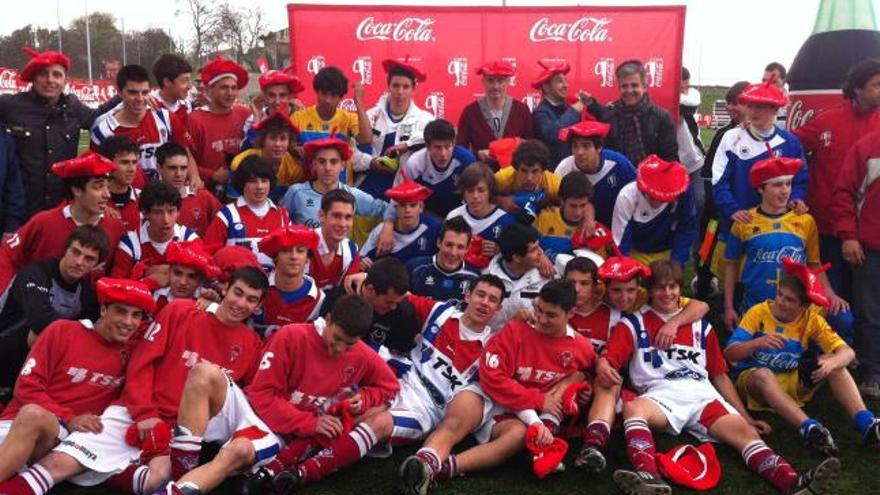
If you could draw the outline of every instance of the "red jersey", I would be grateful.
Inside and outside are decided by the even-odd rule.
[[[578,333],[588,338],[592,344],[597,355],[601,355],[605,349],[613,328],[617,325],[621,317],[621,311],[612,308],[603,302],[600,302],[598,306],[594,308],[592,312],[585,314],[579,313],[576,309],[568,324],[575,329]]]
[[[200,237],[204,237],[211,222],[220,210],[222,206],[215,196],[205,189],[194,190],[188,187],[181,195],[183,200],[179,210],[178,223],[186,226],[195,231]]]
[[[198,239],[198,235],[192,230],[180,224],[176,224],[171,239],[162,243],[151,240],[148,233],[149,221],[144,221],[138,230],[132,230],[126,233],[121,239],[114,260],[111,276],[117,278],[129,278],[135,265],[141,262],[148,266],[164,264],[164,254],[167,247],[173,241],[190,241]]]
[[[269,204],[268,212],[262,217],[257,216],[247,204],[243,197],[239,197],[237,201],[226,205],[221,208],[208,228],[204,240],[207,247],[214,250],[226,245],[236,245],[244,247],[254,252],[258,260],[268,272],[275,266],[272,259],[260,251],[258,245],[260,240],[273,231],[286,227],[290,222],[286,208],[276,206],[271,200],[267,200]]]
[[[188,100],[178,100],[170,102],[164,100],[159,89],[155,89],[151,93],[159,107],[167,110],[181,122],[185,125],[187,123],[189,114],[192,110],[192,103]]]
[[[380,357],[361,340],[338,356],[331,356],[322,337],[325,327],[324,319],[318,319],[312,324],[296,324],[283,327],[266,344],[259,369],[246,391],[252,407],[274,432],[281,435],[314,436],[318,416],[336,400],[358,392],[363,398],[365,410],[390,402],[399,390],[399,385],[392,371]]]
[[[514,320],[509,322],[487,343],[480,368],[480,384],[484,391],[498,404],[515,412],[542,409],[545,401],[545,393],[563,379],[578,371],[585,372],[592,370],[596,357],[592,346],[587,338],[579,334],[569,326],[563,337],[551,337],[541,333],[528,324]]]
[[[120,213],[120,220],[126,232],[127,231],[137,229],[141,222],[141,213],[139,207],[139,200],[140,189],[130,187],[126,197],[126,201],[122,204],[114,202],[111,196],[111,203],[107,206]]]
[[[810,156],[809,169],[809,183],[806,201],[817,224],[820,233],[824,235],[835,235],[834,218],[831,207],[833,203],[833,189],[846,154],[856,141],[871,132],[880,131],[880,111],[875,110],[866,114],[861,112],[852,102],[848,101],[840,105],[824,110],[807,121],[805,125],[793,131],[801,141],[805,151]]]
[[[5,290],[19,268],[29,263],[50,258],[61,258],[65,252],[65,240],[79,226],[70,214],[71,205],[65,205],[38,213],[20,228],[13,236],[0,246],[0,292]],[[109,246],[107,260],[112,260],[124,230],[121,222],[103,214],[99,219],[97,225],[107,234]],[[104,268],[104,262],[99,267]]]
[[[156,316],[156,320],[148,327],[132,354],[126,376],[127,382],[122,394],[122,404],[127,407],[135,422],[157,417],[170,422],[175,422],[184,385],[190,368],[200,362],[208,362],[223,368],[239,385],[248,382],[256,370],[259,360],[261,341],[255,332],[244,324],[229,327],[221,323],[214,314],[219,306],[213,303],[206,311],[197,310],[194,300],[175,300],[170,303]]]
[[[91,130],[91,149],[97,151],[102,143],[112,136],[123,136],[128,137],[138,144],[140,149],[139,158],[139,165],[151,181],[158,177],[156,156],[155,154],[158,147],[167,142],[172,141],[186,148],[192,148],[193,143],[184,123],[166,109],[148,110],[137,127],[122,126],[117,119],[115,110],[109,112],[98,118]]]
[[[270,287],[262,301],[261,306],[253,316],[251,322],[252,326],[265,338],[279,328],[289,324],[310,322],[318,317],[320,308],[325,298],[323,291],[317,286],[312,278],[304,275],[303,285],[298,289],[288,292],[281,291],[275,284],[275,272],[269,276]]]
[[[880,211],[880,148],[880,132],[875,132],[860,140],[853,146],[842,163],[834,191],[833,217],[835,221],[835,232],[843,240],[856,239],[869,249],[880,250],[880,216],[867,213]]]
[[[309,261],[306,267],[306,271],[321,289],[328,290],[340,285],[345,276],[356,273],[360,270],[358,246],[355,242],[349,239],[345,239],[337,246],[335,254],[331,263],[325,265],[321,257],[331,252],[325,240],[321,227],[314,228],[319,238],[318,249],[310,251]]]
[[[109,342],[94,329],[91,321],[56,320],[42,332],[32,348],[16,382],[12,400],[0,416],[1,420],[12,420],[24,404],[36,404],[56,415],[61,420],[67,422],[77,416],[88,413],[99,415],[117,398],[122,387],[130,349],[128,345]]]
[[[246,106],[235,104],[229,114],[217,114],[210,111],[206,108],[200,108],[192,111],[189,116],[188,126],[193,142],[193,154],[198,165],[201,178],[206,182],[211,181],[213,173],[218,169],[227,165],[227,156],[232,156],[238,153],[244,136],[243,125],[252,112]]]

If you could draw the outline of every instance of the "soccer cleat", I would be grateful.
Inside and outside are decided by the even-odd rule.
[[[787,495],[817,495],[825,493],[829,493],[829,490],[840,469],[841,464],[838,458],[831,457],[824,460],[818,466],[799,476],[794,485],[787,491]]]
[[[591,474],[597,474],[602,472],[607,466],[607,462],[603,454],[597,447],[590,445],[584,445],[574,461],[574,466]]]
[[[656,477],[649,473],[641,471],[618,470],[613,473],[613,481],[621,491],[628,495],[670,495],[672,492],[670,485],[660,478]]]
[[[413,455],[405,459],[401,465],[399,471],[401,482],[401,492],[405,495],[427,495],[429,489],[433,480],[432,471],[426,462],[417,456]]]
[[[303,484],[303,475],[299,468],[296,467],[292,469],[282,471],[274,475],[271,481],[274,489],[274,493],[280,495],[285,495],[293,493],[295,489]]]
[[[806,439],[807,445],[828,457],[835,457],[839,454],[839,450],[834,441],[828,429],[820,424],[812,424],[807,432]]]
[[[260,495],[274,492],[273,481],[274,473],[264,467],[260,467],[256,472],[250,473],[244,476],[240,489],[241,495]]]
[[[864,437],[864,443],[865,447],[875,451],[880,451],[880,420],[875,420],[873,424],[869,428]]]

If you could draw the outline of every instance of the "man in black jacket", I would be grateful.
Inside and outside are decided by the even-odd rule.
[[[89,278],[93,268],[107,256],[108,242],[106,234],[96,226],[84,225],[77,228],[67,239],[65,252],[61,259],[52,258],[32,263],[21,268],[6,293],[0,296],[0,365],[0,387],[12,387],[31,345],[42,331],[51,323],[59,319],[88,319],[95,321],[99,316],[99,306]]]

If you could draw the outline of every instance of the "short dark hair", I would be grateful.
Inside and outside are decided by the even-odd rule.
[[[725,100],[728,104],[737,102],[739,96],[745,89],[750,83],[747,81],[738,81],[733,85],[729,88],[725,95]]]
[[[340,97],[344,96],[348,91],[348,85],[349,81],[342,71],[338,67],[332,66],[326,66],[319,70],[313,80],[313,88],[316,92],[325,91]]]
[[[98,153],[106,158],[113,161],[117,155],[125,153],[134,153],[135,155],[139,155],[140,149],[136,142],[126,136],[113,135],[106,139],[98,148]]]
[[[765,66],[764,71],[766,72],[770,71],[774,71],[778,72],[782,82],[785,82],[787,78],[787,71],[784,65],[778,62],[771,62]]]
[[[475,188],[481,182],[486,183],[491,197],[495,196],[497,191],[494,172],[488,165],[483,162],[473,162],[471,165],[467,166],[459,176],[458,183],[458,189],[461,194],[468,190]]]
[[[156,151],[156,156],[157,164],[160,166],[164,165],[168,158],[175,156],[183,156],[188,157],[187,150],[181,145],[173,141],[169,141],[158,147]]]
[[[617,68],[615,72],[616,79],[619,80],[634,74],[638,74],[643,85],[646,83],[646,73],[643,62],[638,59],[630,59],[621,63]]]
[[[404,263],[395,258],[389,256],[377,259],[367,271],[367,275],[363,283],[371,286],[377,294],[385,294],[392,290],[399,294],[406,294],[409,290],[409,275]]]
[[[503,259],[506,261],[511,261],[514,255],[525,256],[528,251],[529,245],[539,240],[539,233],[532,227],[519,224],[512,224],[503,228],[497,240],[498,246]]]
[[[567,277],[570,272],[577,272],[591,275],[593,281],[598,280],[598,267],[594,261],[586,257],[580,256],[573,258],[567,262],[564,268],[564,277]]]
[[[681,79],[684,81],[689,81],[691,77],[690,71],[685,67],[683,65],[682,68]]]
[[[145,68],[139,65],[131,64],[121,68],[117,74],[116,79],[117,86],[119,90],[123,89],[129,81],[134,82],[150,82],[149,74]]]
[[[810,304],[810,300],[807,294],[807,290],[805,284],[798,278],[786,272],[782,272],[778,282],[778,286],[787,288],[793,291],[802,306]]]
[[[683,280],[683,269],[681,264],[675,261],[669,260],[658,260],[651,263],[649,267],[651,271],[651,275],[644,280],[644,287],[650,288],[659,283],[671,280],[675,282],[677,285],[682,286]]]
[[[373,309],[367,301],[362,297],[356,294],[345,294],[340,297],[334,302],[330,312],[330,323],[339,326],[345,334],[351,337],[364,338],[368,333],[372,325],[373,315]]]
[[[322,197],[320,206],[322,211],[326,212],[331,208],[334,203],[340,202],[350,204],[354,210],[356,207],[356,201],[353,195],[348,191],[341,189],[335,189],[325,193]]]
[[[254,289],[260,290],[262,292],[261,299],[265,296],[269,288],[269,282],[268,278],[262,269],[251,266],[245,266],[232,272],[229,278],[228,287],[231,287],[236,281],[241,280],[248,286]]]
[[[880,59],[876,58],[869,58],[861,61],[853,65],[849,70],[845,81],[842,86],[843,93],[846,98],[850,100],[855,100],[855,89],[863,89],[872,77],[880,74]]]
[[[576,290],[572,282],[566,279],[554,279],[542,286],[539,292],[539,298],[544,302],[558,306],[567,312],[574,308],[576,301]]]
[[[560,200],[564,202],[568,199],[576,199],[585,198],[592,202],[593,196],[593,189],[592,185],[585,175],[581,173],[570,173],[561,179],[558,194]]]
[[[193,67],[182,57],[172,54],[167,53],[159,56],[153,65],[152,70],[157,86],[161,89],[164,85],[164,80],[167,79],[172,82],[179,76],[186,73],[193,73]]]
[[[447,232],[453,232],[467,235],[468,243],[472,237],[472,230],[470,226],[462,216],[458,216],[445,220],[438,235],[438,240],[441,242]]]
[[[594,147],[598,152],[602,149],[604,145],[604,138],[600,136],[591,136],[587,137],[575,135],[572,135],[571,139],[569,144],[573,146],[576,141],[587,141],[592,142]]]
[[[456,134],[454,126],[448,121],[444,119],[437,119],[430,122],[425,126],[423,134],[424,140],[426,144],[430,144],[433,140],[442,141],[455,141]]]
[[[469,292],[474,290],[479,283],[484,283],[500,290],[501,294],[501,302],[505,298],[506,289],[503,280],[497,276],[492,274],[483,274],[471,281],[468,287]]]
[[[411,82],[413,87],[415,87],[417,83],[415,74],[412,72],[399,66],[394,66],[388,71],[386,83],[389,85],[392,78],[396,76],[402,76],[408,78]]]
[[[257,139],[262,139],[271,134],[280,134],[284,133],[289,135],[291,139],[296,135],[294,129],[290,127],[287,123],[279,119],[273,119],[269,121],[257,131]]]
[[[170,205],[179,209],[182,203],[182,199],[180,193],[177,188],[166,182],[158,181],[147,183],[143,189],[139,197],[139,207],[141,212],[145,214],[150,212],[153,207],[160,205]]]
[[[107,256],[109,248],[109,240],[107,235],[101,228],[91,225],[81,225],[69,234],[65,242],[65,252],[69,249],[74,242],[78,242],[81,246],[97,250],[98,252],[98,263],[102,262]]]
[[[260,156],[254,154],[248,156],[243,159],[235,171],[232,183],[233,187],[243,195],[245,186],[249,182],[257,178],[262,178],[270,181],[270,188],[275,186],[277,178],[272,166],[264,159]]]
[[[545,170],[549,169],[551,165],[551,156],[548,148],[544,143],[536,139],[527,139],[520,144],[515,151],[512,158],[512,166],[516,169],[523,165],[532,165],[536,163],[540,164]]]
[[[88,183],[93,180],[109,180],[109,175],[105,174],[100,176],[81,176],[62,179],[62,183],[64,188],[64,195],[66,199],[73,199],[75,196],[72,189],[80,189],[84,191],[86,188]]]

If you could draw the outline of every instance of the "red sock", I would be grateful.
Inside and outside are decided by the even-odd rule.
[[[607,445],[610,435],[610,427],[605,421],[599,420],[595,420],[588,424],[584,440],[585,445],[589,445],[597,448],[603,451]]]
[[[144,486],[149,476],[149,467],[144,465],[129,465],[124,471],[115,475],[111,476],[108,480],[104,482],[104,485],[118,491],[140,495],[144,495]]]
[[[326,448],[307,460],[301,466],[305,482],[313,482],[321,479],[334,472],[355,462],[365,456],[370,449],[377,443],[377,437],[372,428],[364,423],[360,423],[352,431],[337,438]]]
[[[742,452],[743,459],[749,467],[781,492],[786,492],[797,480],[798,475],[792,466],[783,458],[777,454],[771,449],[761,440],[756,440],[746,445]]]
[[[423,447],[417,451],[416,456],[426,463],[431,470],[435,475],[442,470],[442,463],[435,449],[431,448],[425,448]]]
[[[626,454],[631,464],[636,471],[641,471],[646,472],[654,476],[659,477],[660,475],[655,462],[655,443],[651,432],[646,421],[642,418],[631,418],[624,421],[624,434],[626,442]]]
[[[0,493],[7,495],[44,495],[54,486],[54,481],[46,469],[40,465],[36,464],[24,472],[0,483]]]
[[[172,475],[172,480],[178,480],[186,473],[198,466],[201,449],[201,445],[202,437],[183,434],[174,436],[169,444]]]
[[[318,446],[317,441],[313,438],[296,438],[289,443],[277,454],[276,458],[263,466],[275,474],[285,470],[291,469],[301,462],[312,450]]]
[[[442,462],[440,470],[435,473],[435,480],[440,481],[444,481],[462,475],[458,467],[456,457],[451,453],[448,458]]]

